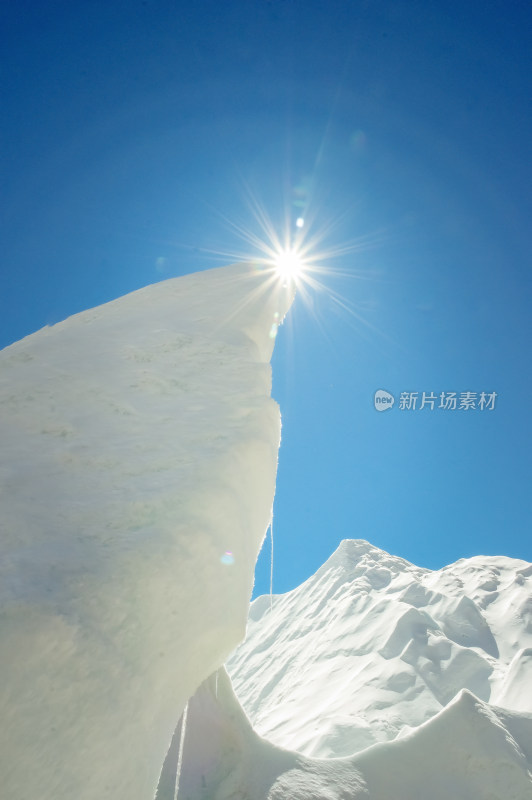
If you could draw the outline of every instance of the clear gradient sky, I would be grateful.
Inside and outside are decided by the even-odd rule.
[[[311,292],[307,305],[300,296],[278,338],[274,362],[274,395],[283,409],[283,432],[274,523],[275,549],[274,591],[285,591],[311,575],[345,537],[360,537],[430,569],[475,554],[504,554],[532,560],[531,374],[532,62],[532,11],[529,3],[314,0],[200,0],[188,3],[151,0],[18,2],[0,7],[2,58],[2,253],[0,287],[0,343],[2,347],[44,326],[157,280],[231,262],[229,254],[250,252],[227,220],[258,230],[249,202],[250,190],[275,221],[289,208],[293,225],[300,214],[315,232],[334,222],[323,249],[358,242],[354,251],[324,261],[345,275],[323,274],[327,290]],[[400,392],[424,392],[497,392],[495,409],[399,409]],[[393,409],[378,414],[372,400],[376,389],[386,389],[397,398]],[[269,552],[266,547],[257,569],[257,593],[269,590]],[[348,308],[340,308],[330,290],[340,294]]]

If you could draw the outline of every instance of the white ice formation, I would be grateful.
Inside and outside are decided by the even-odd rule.
[[[153,285],[29,336],[0,352],[0,797],[10,800],[151,800],[176,723],[190,695],[217,668],[244,636],[255,562],[271,516],[280,432],[280,413],[271,396],[270,358],[277,328],[293,300],[293,292],[265,271],[243,264],[199,273]]]
[[[255,560],[271,518],[280,432],[279,410],[271,398],[270,358],[277,329],[292,301],[292,290],[252,265],[238,265],[157,284],[43,330],[0,352],[0,799],[13,800],[149,800],[175,800],[178,753],[182,754],[177,800],[532,800],[532,564],[503,557],[476,557],[435,572],[418,568],[361,540],[345,540],[314,576],[286,595],[259,598],[249,607]],[[228,672],[221,666],[244,636],[248,611],[247,638],[227,661]],[[186,731],[175,725],[187,706]]]

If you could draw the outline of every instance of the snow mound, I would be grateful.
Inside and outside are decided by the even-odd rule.
[[[434,572],[416,567],[361,540],[344,540],[323,566],[302,585],[284,595],[274,597],[272,612],[264,598],[257,598],[251,605],[246,640],[226,663],[238,697],[258,733],[278,745],[311,756],[326,758],[347,756],[379,742],[392,741],[437,715],[464,688],[481,699],[523,712],[532,712],[532,625],[532,567],[525,562],[503,557],[474,557]]]
[[[183,743],[183,758],[178,797],[185,800],[207,797],[211,800],[287,800],[433,800],[530,800],[532,789],[532,716],[490,707],[465,689],[444,709],[413,732],[392,742],[375,745],[354,756],[335,759],[314,759],[278,747],[256,735],[239,704],[223,668],[202,686],[190,703]],[[179,730],[166,762],[156,800],[174,800],[177,749],[182,735]]]
[[[204,683],[190,703],[185,733],[178,729],[164,769],[156,800],[174,800],[178,746],[184,745],[178,800],[208,797],[212,800],[415,800],[529,800],[532,796],[532,765],[531,660],[529,616],[532,570],[526,563],[502,557],[465,559],[437,572],[420,569],[361,540],[345,540],[316,574],[292,592],[275,597],[272,611],[268,598],[260,597],[250,607],[247,638],[227,663],[235,689],[223,669]]]
[[[376,800],[411,800],[415,797],[437,800],[504,800],[511,797],[515,800],[526,800],[532,796],[532,715],[509,714],[483,702],[464,689],[446,708],[411,734],[390,743],[376,745],[354,757],[352,762],[364,778],[370,797]]]
[[[189,703],[183,746],[183,756],[178,795],[179,800],[196,800],[207,797],[211,800],[267,800],[331,800],[368,797],[362,777],[349,761],[317,761],[275,746],[257,735],[235,697],[230,680],[225,670],[221,668],[204,683]],[[156,800],[174,800],[177,756],[181,733],[179,726],[164,766]]]
[[[2,616],[0,770],[3,796],[12,800],[120,800],[152,798],[172,734],[186,702],[202,681],[220,665],[244,635],[256,557],[269,522],[273,500],[280,430],[280,411],[270,397],[271,377],[269,362],[278,326],[292,302],[292,291],[253,266],[241,264],[155,284],[30,336],[0,352],[0,612]]]

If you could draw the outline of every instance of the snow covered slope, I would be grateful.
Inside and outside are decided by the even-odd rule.
[[[354,753],[374,743],[392,740],[432,718],[463,689],[468,689],[479,698],[520,712],[532,712],[532,564],[503,557],[477,557],[460,561],[437,572],[418,568],[361,540],[345,540],[323,566],[302,585],[285,595],[274,596],[272,612],[269,597],[258,597],[251,605],[247,637],[227,664],[238,697],[258,733],[278,745],[317,757],[343,756]]]
[[[0,352],[0,719],[0,795],[7,800],[149,800],[155,793],[160,770],[176,723],[189,696],[225,659],[244,634],[255,561],[271,515],[281,422],[278,407],[270,398],[270,358],[277,328],[292,301],[292,290],[251,265],[236,265],[155,284],[30,336]]]
[[[222,668],[202,686],[189,704],[178,793],[179,800],[339,800],[489,800],[530,800],[532,793],[532,716],[490,706],[465,690],[433,718],[405,736],[392,742],[376,744],[352,757],[317,759],[283,749],[258,736],[238,703],[226,673]],[[174,800],[176,752],[181,741],[180,729],[169,754],[156,800]]]
[[[532,796],[532,723],[530,662],[532,565],[506,558],[480,557],[462,560],[438,572],[420,569],[363,541],[346,540],[316,574],[294,591],[275,598],[272,611],[269,597],[260,597],[252,604],[247,638],[228,663],[237,692],[250,718],[246,716],[223,669],[205,682],[188,706],[178,800],[234,800],[450,800],[530,800]],[[178,729],[160,784],[157,800],[174,799],[177,749],[183,733]],[[314,754],[343,757],[315,758]]]

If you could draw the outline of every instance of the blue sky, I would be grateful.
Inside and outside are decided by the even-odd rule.
[[[274,362],[274,394],[281,405],[284,424],[275,512],[274,591],[285,591],[313,573],[344,537],[360,537],[426,567],[436,568],[464,556],[502,553],[532,561],[530,311],[531,299],[532,60],[528,38],[532,17],[528,3],[448,3],[269,0],[244,2],[34,2],[22,1],[1,7],[3,124],[2,139],[3,220],[0,307],[0,347],[81,310],[152,282],[232,261],[221,253],[247,250],[226,219],[257,229],[247,196],[250,189],[276,221],[288,207],[293,221],[302,212],[317,231],[334,222],[323,249],[357,241],[354,251],[325,261],[344,274],[323,273],[324,290],[311,292],[308,305],[300,296],[278,339]],[[497,392],[494,410],[399,409],[400,392]],[[391,411],[376,413],[372,397],[376,389],[386,389],[398,399]],[[266,547],[257,568],[257,592],[269,590],[269,553]],[[339,293],[353,313],[339,308],[330,291]]]

